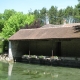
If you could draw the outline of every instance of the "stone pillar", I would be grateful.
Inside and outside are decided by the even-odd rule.
[[[13,60],[12,48],[11,41],[9,41],[9,55],[8,56],[10,60]]]

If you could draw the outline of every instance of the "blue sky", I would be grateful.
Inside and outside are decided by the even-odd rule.
[[[78,5],[78,0],[0,0],[0,13],[3,13],[5,9],[13,9],[17,11],[19,11],[25,13],[26,13],[31,10],[32,11],[36,10],[34,9],[39,9],[39,10],[43,8],[44,7],[46,7],[48,10],[53,4],[53,6],[57,6],[59,10],[60,9],[62,8],[63,9],[67,7],[68,6],[73,6],[74,7],[77,3]]]

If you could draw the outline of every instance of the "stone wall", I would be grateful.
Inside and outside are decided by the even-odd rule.
[[[17,61],[18,58],[20,60],[21,59],[22,53],[18,51],[18,45],[19,45],[19,41],[11,41],[11,48],[12,48],[13,59],[14,59],[14,61]],[[20,58],[20,59],[19,58]]]
[[[76,59],[75,57],[69,58],[71,57],[61,57],[54,59],[56,58],[44,58],[46,59],[42,58],[34,58],[28,57],[30,58],[24,58],[23,57],[22,62],[30,64],[35,64],[44,65],[57,66],[71,67],[80,67],[80,58],[78,58]]]

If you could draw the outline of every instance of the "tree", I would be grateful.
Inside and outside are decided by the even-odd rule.
[[[26,24],[31,25],[31,22],[32,24],[35,19],[35,16],[33,15],[25,14],[25,15],[22,13],[19,12],[9,18],[6,22],[3,29],[2,28],[2,32],[3,38],[7,39],[20,29],[20,28]]]
[[[61,8],[58,12],[58,16],[57,20],[58,18],[58,23],[56,24],[62,24],[63,22],[63,20],[64,14],[62,9]]]
[[[57,12],[57,7],[51,6],[51,8],[49,10],[49,16],[50,24],[56,24],[57,22],[57,17],[58,19]]]
[[[65,10],[65,17],[73,16],[73,7],[68,6]]]
[[[46,19],[47,9],[43,7],[40,11],[40,18],[42,21],[41,25],[44,25],[46,23]]]
[[[80,22],[80,2],[75,6],[74,11],[74,17],[76,20],[76,22]]]
[[[1,32],[3,27],[4,27],[5,22],[13,15],[17,12],[15,11],[12,9],[13,10],[8,10],[6,9],[3,14],[0,14],[0,32]]]
[[[0,19],[2,19],[2,14],[0,12]]]
[[[3,26],[4,28],[4,20],[0,19],[0,31],[1,33]]]
[[[41,21],[40,20],[36,20],[30,25],[26,24],[23,28],[22,26],[21,29],[27,29],[36,28],[40,28],[41,27],[40,23],[41,25]]]
[[[1,33],[2,29],[4,26],[3,14],[0,14],[0,31]]]
[[[40,17],[40,15],[39,10],[34,10],[33,14],[34,13],[36,19],[39,19]]]
[[[77,1],[80,3],[80,0]]]
[[[65,10],[64,15],[65,20],[66,18],[67,23],[73,23],[74,19],[74,10],[72,6],[70,7],[69,5]]]
[[[13,10],[8,10],[6,9],[3,14],[3,18],[4,20],[8,20],[10,17],[16,13],[16,11],[12,9]]]

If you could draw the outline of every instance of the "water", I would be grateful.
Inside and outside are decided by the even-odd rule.
[[[0,80],[80,80],[80,69],[78,68],[73,68],[59,67],[48,66],[34,65],[28,64],[18,63],[10,64],[4,63],[0,63]]]

